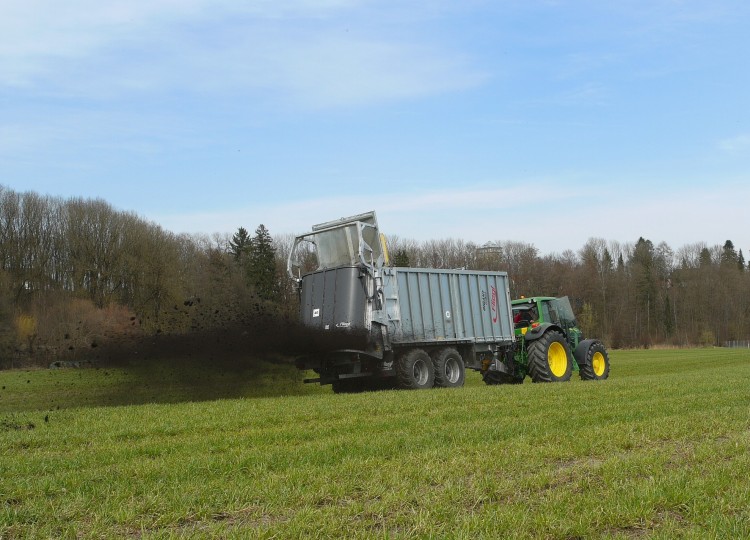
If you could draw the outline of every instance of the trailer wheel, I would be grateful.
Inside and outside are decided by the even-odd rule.
[[[400,356],[396,364],[396,370],[399,388],[407,389],[425,389],[430,388],[434,385],[435,373],[433,363],[429,355],[423,349],[410,349]]]
[[[572,373],[572,356],[564,337],[558,331],[549,330],[542,336],[528,344],[528,371],[533,382],[560,382],[569,380]]]
[[[463,359],[459,353],[455,348],[443,348],[435,350],[431,355],[435,373],[434,380],[435,387],[445,387],[447,388],[463,386],[465,381],[465,368]]]
[[[603,344],[599,342],[595,342],[587,351],[585,361],[580,363],[580,377],[584,380],[600,380],[607,379],[610,371],[610,364],[608,354]]]

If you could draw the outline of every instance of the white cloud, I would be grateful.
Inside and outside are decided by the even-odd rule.
[[[719,141],[718,146],[724,152],[731,154],[742,154],[746,155],[750,154],[750,134],[741,134],[736,136]]]
[[[323,107],[369,103],[438,93],[480,85],[486,75],[470,67],[469,59],[434,44],[420,42],[418,37],[401,38],[389,34],[385,25],[376,33],[371,25],[361,24],[349,31],[347,17],[360,18],[365,1],[347,0],[274,2],[269,0],[241,4],[227,0],[132,0],[127,2],[16,0],[4,0],[0,16],[0,87],[20,87],[40,93],[96,97],[111,97],[135,92],[186,91],[220,91],[267,90],[306,106]]]
[[[53,114],[45,110],[38,110],[24,114],[15,114],[13,119],[0,120],[0,167],[11,161],[42,161],[47,164],[64,162],[71,163],[86,156],[91,163],[87,165],[77,163],[76,167],[96,164],[97,160],[89,159],[94,155],[101,157],[102,150],[112,150],[116,153],[154,154],[169,144],[192,148],[200,145],[202,141],[187,131],[179,120],[165,114],[136,114],[131,112],[109,111],[100,111],[92,109],[83,110],[59,111]]]
[[[401,194],[388,193],[372,196],[336,196],[304,201],[294,201],[241,208],[231,211],[154,216],[150,216],[170,230],[196,232],[232,231],[251,218],[254,222],[267,224],[280,232],[304,232],[314,223],[351,215],[375,209],[379,216],[422,215],[431,212],[442,212],[469,207],[489,209],[497,205],[506,206],[523,191],[518,187],[509,189],[447,190]],[[412,226],[412,234],[417,231]]]
[[[739,249],[750,252],[750,234],[746,225],[747,202],[750,198],[750,179],[678,190],[654,181],[649,189],[635,188],[624,183],[619,187],[585,187],[562,178],[552,179],[547,178],[503,183],[513,187],[452,189],[406,193],[391,192],[375,196],[339,196],[308,201],[295,201],[242,208],[227,212],[148,216],[168,229],[177,232],[233,232],[240,226],[253,229],[262,222],[274,234],[307,232],[313,224],[375,209],[383,233],[419,240],[457,238],[481,244],[487,241],[512,240],[532,243],[543,253],[560,253],[566,249],[579,250],[591,236],[623,242],[635,242],[641,235],[657,244],[664,240],[675,250],[684,245],[703,241],[712,246],[731,238]]]
[[[32,149],[40,145],[49,145],[65,138],[71,133],[54,126],[37,124],[33,125],[17,123],[7,123],[0,126],[0,157],[8,157],[26,153]]]
[[[567,247],[574,249],[581,247],[588,237],[597,237],[624,242],[634,242],[641,236],[657,243],[665,240],[674,250],[689,243],[704,242],[710,245],[722,243],[727,239],[732,239],[738,247],[750,251],[750,230],[747,226],[748,201],[750,197],[750,178],[733,180],[718,180],[704,181],[701,185],[683,186],[661,182],[657,179],[651,182],[632,185],[624,182],[620,188],[592,189],[589,196],[574,203],[568,212],[559,216],[559,226],[569,240]]]
[[[232,211],[210,212],[147,216],[169,229],[178,232],[230,232],[242,225],[248,228],[263,222],[274,233],[300,233],[309,230],[312,224],[372,210],[376,211],[383,230],[400,236],[423,239],[452,236],[457,237],[468,229],[456,221],[464,219],[482,221],[496,231],[501,221],[493,212],[509,211],[528,195],[528,186],[519,184],[506,188],[447,189],[406,193],[383,193],[379,195],[337,196],[304,201],[293,201],[239,208]]]
[[[405,43],[385,42],[347,38],[330,39],[324,38],[296,48],[287,48],[278,68],[283,80],[282,85],[295,95],[296,100],[314,106],[327,106],[356,104],[426,95],[476,86],[486,78],[483,73],[466,70],[464,61],[460,57]]]

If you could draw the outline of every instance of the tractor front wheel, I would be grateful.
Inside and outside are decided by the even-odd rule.
[[[580,377],[584,380],[600,380],[607,379],[610,371],[610,364],[607,352],[603,344],[599,342],[595,342],[588,350],[585,359],[580,365]]]
[[[528,371],[533,382],[561,382],[570,380],[572,372],[572,357],[565,339],[558,331],[548,330],[544,335],[528,344]]]

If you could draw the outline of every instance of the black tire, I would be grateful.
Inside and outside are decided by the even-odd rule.
[[[528,358],[528,371],[533,382],[561,382],[570,380],[573,366],[572,356],[567,343],[562,335],[557,330],[549,330],[539,338],[529,343],[527,348]]]
[[[463,386],[465,381],[465,367],[463,359],[459,353],[455,348],[441,348],[432,352],[431,357],[433,363],[435,375],[434,378],[434,386],[437,387],[451,388]]]
[[[595,342],[588,350],[584,361],[580,364],[579,369],[581,380],[603,380],[608,378],[610,369],[610,363],[607,351],[601,342]]]
[[[405,389],[425,389],[433,387],[435,378],[435,372],[433,363],[429,355],[423,349],[409,349],[399,357],[396,363],[396,372],[399,387]]]

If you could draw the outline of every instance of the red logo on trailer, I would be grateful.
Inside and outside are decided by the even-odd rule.
[[[496,323],[498,319],[497,302],[497,292],[495,287],[491,285],[491,308],[493,316],[492,319],[493,323]]]

